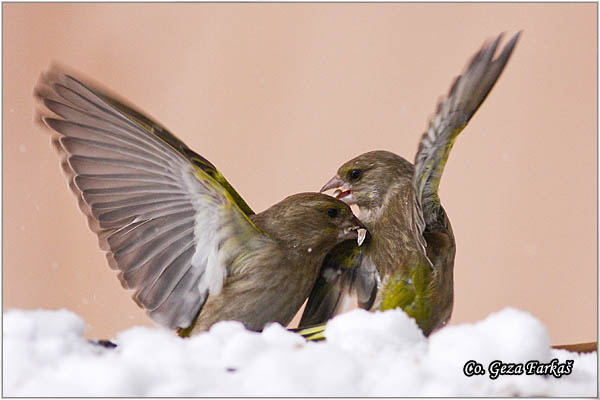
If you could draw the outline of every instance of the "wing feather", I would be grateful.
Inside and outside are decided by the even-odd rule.
[[[437,194],[441,176],[450,152],[455,140],[479,108],[497,81],[508,61],[520,36],[520,32],[511,38],[499,55],[493,59],[503,34],[499,35],[492,43],[486,43],[473,57],[463,74],[456,78],[446,98],[438,104],[436,113],[431,119],[427,130],[422,136],[415,159],[415,169],[413,181],[415,189],[417,223],[422,234],[428,222],[437,220],[437,212],[440,202]]]
[[[134,299],[154,320],[171,328],[186,328],[192,323],[209,295],[218,295],[228,274],[232,273],[232,261],[246,250],[244,244],[263,234],[247,217],[253,212],[210,162],[194,152],[164,128],[141,113],[99,90],[57,70],[52,70],[41,77],[35,92],[51,115],[40,116],[44,123],[54,131],[53,143],[62,159],[61,164],[91,228],[98,236],[101,249],[105,250],[110,267],[119,270],[119,278],[124,287],[135,290]]]
[[[377,271],[370,261],[370,257],[366,256],[370,242],[370,235],[367,235],[365,242],[359,247],[355,240],[345,241],[336,246],[325,258],[318,278],[310,294],[299,325],[301,327],[316,325],[325,322],[342,311],[346,304],[356,297],[359,307],[369,310],[372,305],[377,291]]]

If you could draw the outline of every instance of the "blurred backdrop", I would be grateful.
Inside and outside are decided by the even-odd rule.
[[[441,199],[452,223],[457,243],[453,324],[476,321],[508,305],[531,312],[548,326],[554,344],[597,340],[597,4],[582,4],[11,4],[3,3],[3,309],[69,308],[83,317],[88,325],[87,336],[108,338],[127,327],[152,324],[121,287],[69,191],[47,133],[35,127],[32,90],[39,75],[54,60],[102,83],[157,119],[199,153],[212,161],[257,212],[294,193],[319,190],[341,163],[367,150],[382,149],[393,151],[412,161],[421,135],[438,99],[484,41],[505,30],[510,35],[522,29],[524,33],[507,67],[493,91],[455,145],[441,183]]]

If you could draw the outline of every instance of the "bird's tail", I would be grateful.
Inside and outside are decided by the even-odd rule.
[[[427,211],[433,206],[439,205],[438,190],[440,179],[451,149],[458,135],[468,123],[485,99],[498,79],[511,55],[521,33],[521,31],[513,36],[501,52],[499,56],[494,59],[496,50],[503,35],[499,35],[493,42],[485,44],[473,57],[464,73],[456,78],[446,98],[439,103],[435,115],[431,119],[427,130],[422,136],[415,159],[415,170],[413,180],[417,198],[417,204],[421,205],[425,216],[431,214]]]
[[[301,327],[293,329],[289,329],[289,330],[298,334],[304,337],[308,341],[322,341],[326,339],[324,334],[326,325],[324,324],[319,324],[317,325],[309,326],[305,327]]]

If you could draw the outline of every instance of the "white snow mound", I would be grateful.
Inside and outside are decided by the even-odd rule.
[[[53,397],[230,396],[558,396],[597,396],[597,353],[581,354],[551,349],[548,332],[541,322],[526,312],[508,308],[492,314],[480,322],[447,327],[425,338],[413,320],[400,310],[371,313],[361,310],[354,310],[334,318],[327,324],[327,342],[308,343],[301,337],[276,324],[269,325],[262,333],[250,332],[237,322],[222,322],[212,326],[211,331],[183,340],[174,333],[158,328],[135,327],[119,333],[113,341],[119,345],[114,349],[107,349],[90,343],[83,336],[85,325],[83,320],[70,311],[34,311],[12,310],[4,313],[3,334],[3,396]],[[572,373],[561,377],[529,375],[502,375],[492,380],[487,368],[495,359],[507,363],[526,363],[532,359],[548,364],[555,357],[560,364],[573,359]],[[485,375],[466,377],[462,370],[470,359],[484,366]]]

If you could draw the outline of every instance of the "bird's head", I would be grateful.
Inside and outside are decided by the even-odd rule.
[[[299,251],[314,252],[327,252],[337,244],[347,240],[357,240],[360,246],[366,235],[366,229],[347,204],[330,196],[318,193],[300,193],[288,197],[265,212],[268,216],[268,229],[274,231],[272,236],[284,241],[287,245]]]
[[[321,192],[337,188],[333,196],[349,205],[357,204],[361,212],[361,219],[366,220],[363,215],[368,215],[383,205],[386,194],[396,180],[400,179],[411,180],[414,169],[412,164],[403,158],[390,152],[384,151],[371,151],[358,156],[348,161],[341,166],[333,178],[321,188]]]

